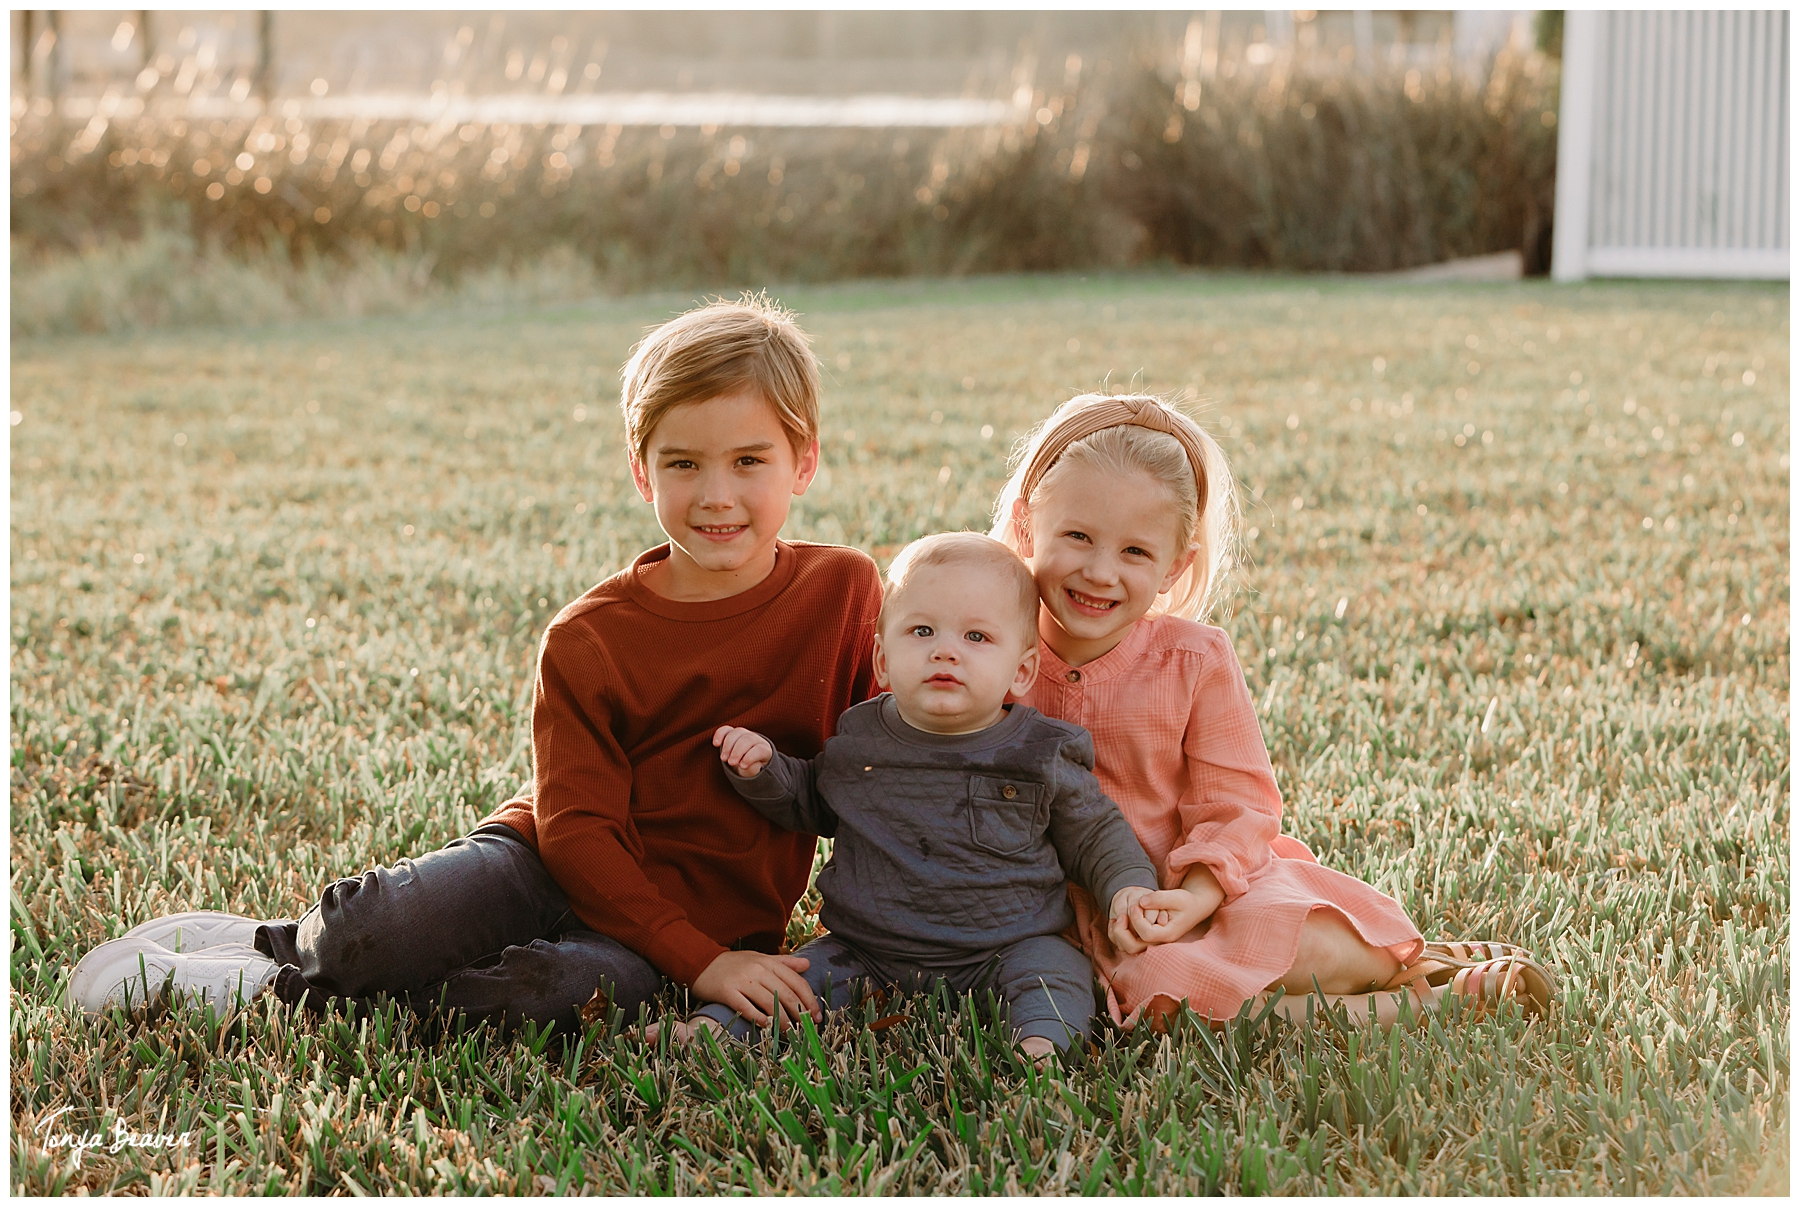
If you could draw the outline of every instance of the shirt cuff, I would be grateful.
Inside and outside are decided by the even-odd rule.
[[[678,920],[657,933],[650,940],[643,955],[664,974],[690,988],[712,961],[728,950],[685,920]]]
[[[1239,860],[1226,856],[1209,845],[1191,844],[1172,851],[1167,860],[1168,874],[1166,887],[1179,888],[1191,867],[1204,864],[1213,872],[1226,900],[1233,899],[1248,890],[1248,879]]]
[[[778,802],[789,799],[790,795],[787,784],[774,772],[775,762],[772,758],[754,777],[741,777],[728,767],[724,769],[729,782],[738,795],[747,801]]]
[[[1104,894],[1099,900],[1100,911],[1104,915],[1109,915],[1112,900],[1123,887],[1142,887],[1154,892],[1158,887],[1154,871],[1147,863],[1140,866],[1126,868],[1111,878],[1107,884],[1100,886]]]

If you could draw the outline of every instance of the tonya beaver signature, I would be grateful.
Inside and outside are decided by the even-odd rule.
[[[192,1132],[168,1133],[138,1133],[131,1130],[123,1120],[116,1121],[110,1142],[102,1131],[82,1133],[59,1132],[49,1130],[64,1115],[76,1108],[65,1105],[47,1116],[34,1127],[34,1133],[40,1135],[46,1152],[64,1148],[73,1151],[75,1168],[80,1168],[84,1155],[92,1149],[114,1154],[127,1147],[158,1149],[185,1147],[191,1143]]]

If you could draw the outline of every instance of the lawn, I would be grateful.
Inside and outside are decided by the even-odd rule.
[[[1170,1036],[1113,1033],[1051,1077],[1020,1066],[979,1004],[923,1002],[886,1030],[841,1023],[785,1052],[667,1052],[599,1023],[568,1047],[549,1037],[436,1036],[392,1012],[319,1022],[264,1000],[227,1025],[187,1012],[86,1020],[60,1003],[67,970],[88,948],[154,915],[197,907],[297,917],[332,877],[434,847],[463,832],[529,774],[528,705],[536,641],[559,606],[660,538],[624,469],[615,372],[636,337],[692,299],[648,294],[547,311],[12,344],[11,1190],[21,1193],[680,1192],[1786,1193],[1789,1185],[1789,335],[1786,285],[1407,285],[1344,279],[1182,275],[986,279],[791,289],[826,367],[825,468],[787,531],[885,555],[924,531],[983,527],[1013,441],[1069,392],[1110,383],[1197,393],[1245,488],[1245,556],[1226,613],[1287,799],[1287,827],[1329,863],[1398,897],[1429,937],[1513,939],[1556,967],[1562,995],[1550,1021],[1449,1015],[1393,1032],[1243,1019],[1217,1036],[1186,1022]],[[186,1147],[69,1154],[44,1137],[117,1127],[189,1135]]]

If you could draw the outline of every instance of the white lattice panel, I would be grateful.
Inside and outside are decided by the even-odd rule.
[[[1569,11],[1566,28],[1553,273],[1562,280],[1591,275],[1787,277],[1789,240],[1788,19],[1786,11]]]

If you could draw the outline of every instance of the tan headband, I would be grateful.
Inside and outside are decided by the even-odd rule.
[[[1167,408],[1154,399],[1131,396],[1109,398],[1086,407],[1062,421],[1046,435],[1028,463],[1020,484],[1020,497],[1029,500],[1044,475],[1072,444],[1105,429],[1122,426],[1134,426],[1171,435],[1182,445],[1194,474],[1197,494],[1197,514],[1204,516],[1209,498],[1204,450],[1198,437],[1190,427],[1178,423]]]

